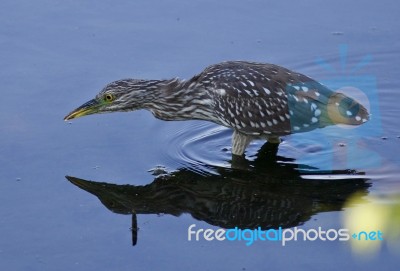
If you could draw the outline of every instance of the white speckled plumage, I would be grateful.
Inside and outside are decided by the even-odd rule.
[[[120,80],[110,83],[97,95],[96,100],[100,100],[108,94],[116,98],[111,102],[89,114],[119,111],[130,111],[143,108],[151,111],[155,117],[165,120],[181,120],[194,119],[207,120],[233,129],[232,153],[241,156],[252,139],[264,138],[275,143],[279,143],[279,137],[293,133],[304,132],[339,123],[359,125],[368,120],[368,112],[361,104],[343,94],[334,92],[312,79],[304,75],[273,64],[238,61],[227,61],[207,67],[203,72],[186,81],[177,79],[165,80],[140,80],[132,79]],[[73,112],[65,118],[69,119],[75,116]]]

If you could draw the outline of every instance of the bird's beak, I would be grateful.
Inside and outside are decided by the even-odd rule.
[[[74,110],[64,117],[65,122],[66,121],[76,118],[88,115],[93,114],[98,112],[101,105],[96,99],[92,99]]]

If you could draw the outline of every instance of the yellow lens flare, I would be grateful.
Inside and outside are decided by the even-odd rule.
[[[345,206],[345,211],[343,216],[345,228],[349,229],[350,235],[350,242],[352,250],[355,254],[370,257],[378,254],[383,245],[387,244],[390,250],[396,253],[400,253],[400,195],[384,199],[373,196],[366,197],[356,193],[348,200]]]

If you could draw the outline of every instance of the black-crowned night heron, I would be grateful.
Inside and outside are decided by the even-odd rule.
[[[227,61],[207,67],[204,71],[189,80],[180,80],[176,78],[167,80],[149,80],[127,79],[115,81],[109,84],[93,99],[79,107],[66,116],[65,121],[90,114],[112,112],[129,111],[144,109],[150,110],[156,118],[164,120],[207,120],[233,129],[232,153],[236,155],[242,155],[251,141],[259,138],[266,139],[272,143],[280,143],[279,137],[295,133],[304,132],[334,124],[360,125],[369,119],[369,113],[360,103],[343,94],[334,92],[316,81],[304,75],[273,64],[259,63],[240,61]]]

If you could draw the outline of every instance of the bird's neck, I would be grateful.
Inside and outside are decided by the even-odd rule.
[[[170,80],[159,80],[158,87],[152,91],[153,100],[147,104],[145,108],[152,112],[156,118],[164,120],[183,120],[196,119],[211,120],[214,118],[213,103],[208,91],[197,84],[189,81],[183,81],[175,78]]]

